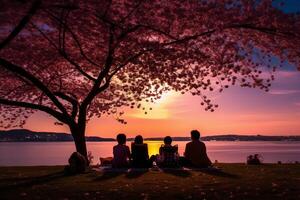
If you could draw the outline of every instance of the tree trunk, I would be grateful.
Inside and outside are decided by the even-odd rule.
[[[76,151],[83,155],[86,159],[87,163],[88,166],[89,164],[89,159],[88,161],[86,142],[85,138],[86,124],[86,107],[82,106],[84,107],[81,107],[79,112],[78,121],[77,125],[73,126],[70,126],[71,131],[73,136],[76,148]]]
[[[74,139],[76,150],[78,152],[83,155],[86,159],[87,163],[88,166],[89,164],[87,154],[87,149],[85,137],[85,133],[84,132],[80,132],[77,130],[73,130],[72,133],[72,135]]]

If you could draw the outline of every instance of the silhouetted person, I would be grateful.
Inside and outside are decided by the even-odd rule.
[[[68,161],[69,163],[69,165],[65,167],[65,173],[68,174],[73,175],[71,174],[76,174],[85,172],[85,171],[87,164],[86,158],[78,152],[73,152],[70,157]]]
[[[113,155],[114,157],[112,161],[112,166],[115,168],[127,168],[129,167],[130,153],[129,147],[125,145],[126,143],[126,135],[124,134],[118,134],[117,136],[117,140],[118,144],[117,145],[113,147]]]
[[[132,167],[139,168],[147,168],[152,166],[152,161],[149,160],[148,147],[148,145],[144,143],[143,142],[143,138],[141,135],[137,135],[139,136],[136,136],[134,141],[131,145],[131,149],[132,153],[131,157],[132,159]]]
[[[165,167],[169,168],[175,167],[179,167],[179,160],[178,147],[177,145],[173,146],[171,145],[172,141],[172,139],[170,136],[166,136],[164,139],[164,144],[160,147],[159,151],[159,155],[157,158],[157,163],[159,167]]]
[[[206,148],[205,144],[201,141],[200,140],[200,132],[196,130],[192,130],[191,133],[191,139],[192,141],[186,144],[183,162],[182,164],[189,167],[201,167],[199,168],[211,166],[212,163],[211,162],[207,155]]]

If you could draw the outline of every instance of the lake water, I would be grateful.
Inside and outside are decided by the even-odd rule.
[[[248,142],[234,141],[236,142],[228,141],[210,141],[206,142],[208,155],[212,161],[218,160],[218,162],[229,163],[245,163],[247,155],[257,153],[262,155],[265,163],[275,163],[278,161],[282,161],[283,163],[290,162],[300,161],[300,142]],[[0,145],[0,166],[21,166],[44,165],[65,165],[70,155],[75,149],[73,142],[25,142],[11,143],[2,142]],[[112,147],[117,143],[113,142],[87,142],[88,151],[91,151],[94,158],[93,164],[99,163],[99,157],[107,157],[112,156]],[[147,141],[150,155],[157,154],[159,148],[162,143],[155,141]],[[186,142],[180,142],[174,141],[173,144],[178,144],[180,155],[183,155]],[[126,144],[130,146],[129,142]]]

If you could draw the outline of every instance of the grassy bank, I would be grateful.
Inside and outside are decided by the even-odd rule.
[[[219,164],[218,166],[222,168],[222,172],[202,171],[169,171],[163,172],[155,171],[126,173],[108,172],[98,172],[92,171],[85,174],[74,176],[65,176],[61,173],[64,168],[60,166],[48,167],[0,167],[0,199],[107,199],[213,199],[300,199],[300,164],[268,164],[260,166],[249,166],[242,164]]]

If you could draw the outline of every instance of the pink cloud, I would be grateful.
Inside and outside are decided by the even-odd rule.
[[[275,76],[277,76],[287,78],[294,77],[299,75],[299,72],[297,71],[278,71]]]
[[[275,95],[284,95],[295,94],[300,92],[300,90],[295,90],[281,89],[276,89],[272,90],[268,93]]]

